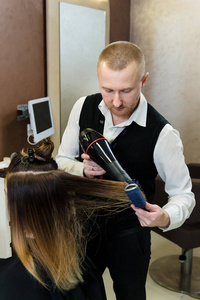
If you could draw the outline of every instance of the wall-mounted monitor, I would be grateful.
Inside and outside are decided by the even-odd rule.
[[[49,97],[43,97],[45,98],[41,98],[28,101],[28,107],[30,122],[27,127],[27,133],[28,137],[27,139],[30,144],[33,144],[30,142],[30,138],[32,135],[34,143],[36,143],[43,139],[48,137],[54,134],[54,128],[52,114],[51,108],[50,99]]]

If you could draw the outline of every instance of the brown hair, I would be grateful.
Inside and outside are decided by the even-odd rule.
[[[104,48],[99,57],[97,64],[97,72],[102,62],[105,62],[107,66],[108,67],[112,70],[116,71],[121,70],[127,67],[130,62],[134,61],[137,63],[139,67],[140,76],[141,80],[145,74],[145,61],[143,53],[141,49],[136,45],[130,42],[124,41],[120,41],[109,44],[107,47]]]
[[[12,242],[15,250],[19,258],[30,273],[40,282],[48,288],[48,284],[45,278],[49,278],[53,284],[61,290],[68,290],[74,288],[78,282],[83,281],[82,270],[83,272],[83,262],[85,257],[86,239],[87,232],[85,230],[87,218],[97,210],[102,208],[114,211],[125,209],[130,206],[130,201],[124,191],[124,183],[96,179],[92,179],[71,175],[63,171],[57,169],[57,165],[51,157],[53,149],[53,144],[49,139],[45,139],[31,151],[24,150],[20,153],[14,155],[12,159],[6,175],[8,207],[11,222]],[[119,199],[117,200],[109,201],[98,198],[105,196],[105,188],[107,191],[107,197]],[[97,201],[92,197],[97,197]]]

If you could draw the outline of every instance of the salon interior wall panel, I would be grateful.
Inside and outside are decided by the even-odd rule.
[[[160,111],[179,132],[183,141],[186,162],[200,162],[200,136],[199,132],[200,126],[200,90],[199,86],[200,70],[200,4],[200,0],[170,0],[166,1],[158,0],[131,0],[131,15],[130,40],[141,47],[146,57],[146,70],[150,73],[149,78],[143,91],[149,102],[154,105],[157,110]]]
[[[46,93],[46,80],[45,57],[44,0],[14,0],[10,1],[4,0],[0,0],[0,88],[0,161],[5,156],[9,156],[12,152],[17,151],[24,147],[28,147],[27,138],[27,120],[23,121],[17,121],[17,105],[26,103],[32,99],[44,97]]]
[[[99,88],[96,72],[96,66],[98,57],[100,53],[105,46],[106,18],[106,12],[102,10],[76,5],[69,3],[60,2],[60,81],[61,103],[61,134],[62,134],[66,126],[69,114],[73,105],[79,97],[98,92]]]
[[[109,0],[110,8],[110,42],[113,42],[121,40],[129,41],[130,27],[130,4],[131,0]]]

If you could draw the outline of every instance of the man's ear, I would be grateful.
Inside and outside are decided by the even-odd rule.
[[[142,88],[143,88],[149,76],[149,73],[148,72],[143,76],[142,81]]]

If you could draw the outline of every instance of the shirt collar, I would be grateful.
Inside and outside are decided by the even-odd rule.
[[[129,119],[120,124],[119,124],[114,127],[120,127],[129,126],[133,121],[137,123],[139,125],[143,127],[146,127],[147,109],[147,101],[142,93],[141,93],[140,97],[140,101],[138,106],[137,108],[132,114]],[[99,109],[104,116],[105,118],[112,119],[111,116],[110,112],[106,106],[103,100],[102,100],[99,105]]]

